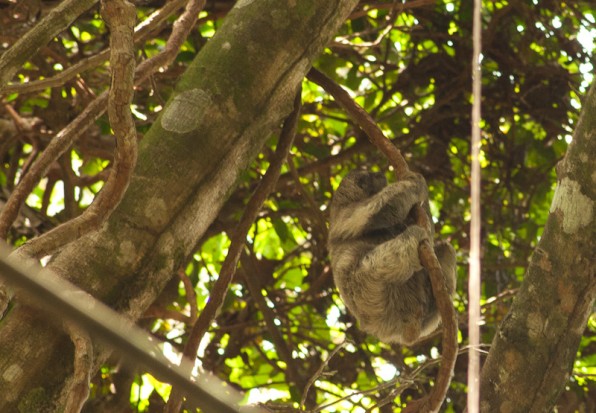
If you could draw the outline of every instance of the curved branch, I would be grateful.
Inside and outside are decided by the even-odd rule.
[[[22,254],[37,258],[51,253],[63,246],[100,227],[111,214],[122,198],[128,186],[137,157],[137,142],[135,125],[130,108],[133,96],[133,84],[135,63],[134,56],[133,30],[136,17],[136,8],[126,0],[113,0],[102,4],[102,16],[110,28],[112,81],[108,96],[108,116],[117,141],[113,168],[107,181],[97,197],[88,209],[80,216],[57,227],[25,244],[17,250],[17,254]]]
[[[371,142],[386,156],[396,171],[396,175],[398,179],[404,175],[409,169],[407,164],[401,153],[383,133],[374,120],[363,108],[354,101],[347,91],[324,74],[313,67],[307,75],[307,79],[320,86],[334,98],[355,122],[366,134]]]

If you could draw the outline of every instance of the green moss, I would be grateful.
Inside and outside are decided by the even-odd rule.
[[[28,392],[21,400],[18,405],[18,411],[21,413],[38,413],[44,410],[49,404],[48,397],[44,388],[40,387],[37,387]]]

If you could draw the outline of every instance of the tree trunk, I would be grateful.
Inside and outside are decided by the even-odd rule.
[[[311,63],[357,4],[357,0],[305,0],[281,2],[276,0],[240,0],[179,81],[175,91],[159,118],[141,141],[137,167],[125,198],[100,232],[89,235],[64,249],[48,266],[129,317],[137,319],[151,303],[189,255],[218,212],[239,177],[259,151],[267,138],[291,109],[295,93]],[[28,411],[41,412],[60,410],[64,391],[68,391],[68,377],[72,370],[72,344],[60,330],[61,319],[51,325],[37,311],[17,302],[0,324],[0,412]],[[100,361],[107,354],[99,349]]]
[[[557,168],[558,182],[545,230],[531,259],[524,282],[507,316],[500,327],[482,371],[481,384],[481,412],[540,413],[552,411],[570,373],[582,335],[596,295],[596,268],[595,251],[596,227],[594,223],[596,192],[596,143],[594,139],[596,128],[596,91],[593,84],[585,99],[582,113],[566,155]]]

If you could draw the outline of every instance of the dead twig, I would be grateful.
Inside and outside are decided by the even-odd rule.
[[[450,382],[457,355],[458,346],[457,341],[457,317],[450,298],[441,267],[430,242],[424,241],[419,246],[419,255],[421,263],[428,272],[430,277],[434,297],[442,319],[443,341],[443,352],[441,365],[433,388],[429,396],[409,403],[403,412],[437,412],[445,398]],[[361,129],[365,131],[371,141],[388,159],[390,163],[394,168],[397,179],[403,177],[409,170],[407,163],[399,151],[383,133],[369,114],[351,98],[347,91],[322,73],[313,68],[307,75],[308,79],[322,87],[326,91],[338,102]],[[431,225],[422,207],[418,205],[417,212],[417,224],[428,229]]]
[[[310,389],[317,379],[323,375],[323,372],[332,358],[342,349],[346,346],[347,342],[344,341],[335,347],[333,351],[329,355],[321,364],[317,370],[308,381],[303,393],[300,405],[303,410],[306,410],[306,402],[308,393]]]

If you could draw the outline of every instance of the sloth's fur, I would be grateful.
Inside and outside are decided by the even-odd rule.
[[[334,195],[330,207],[330,227],[328,244],[335,283],[346,306],[359,322],[361,329],[388,343],[413,344],[434,331],[440,323],[440,317],[435,302],[428,273],[421,265],[418,254],[418,245],[425,238],[432,242],[432,229],[425,229],[414,224],[413,210],[416,205],[423,205],[430,217],[428,202],[428,191],[424,178],[417,173],[410,173],[401,181],[388,185],[383,174],[359,170],[350,172],[342,181]],[[454,293],[456,280],[455,250],[448,243],[438,243],[434,247],[445,277],[450,294]]]

